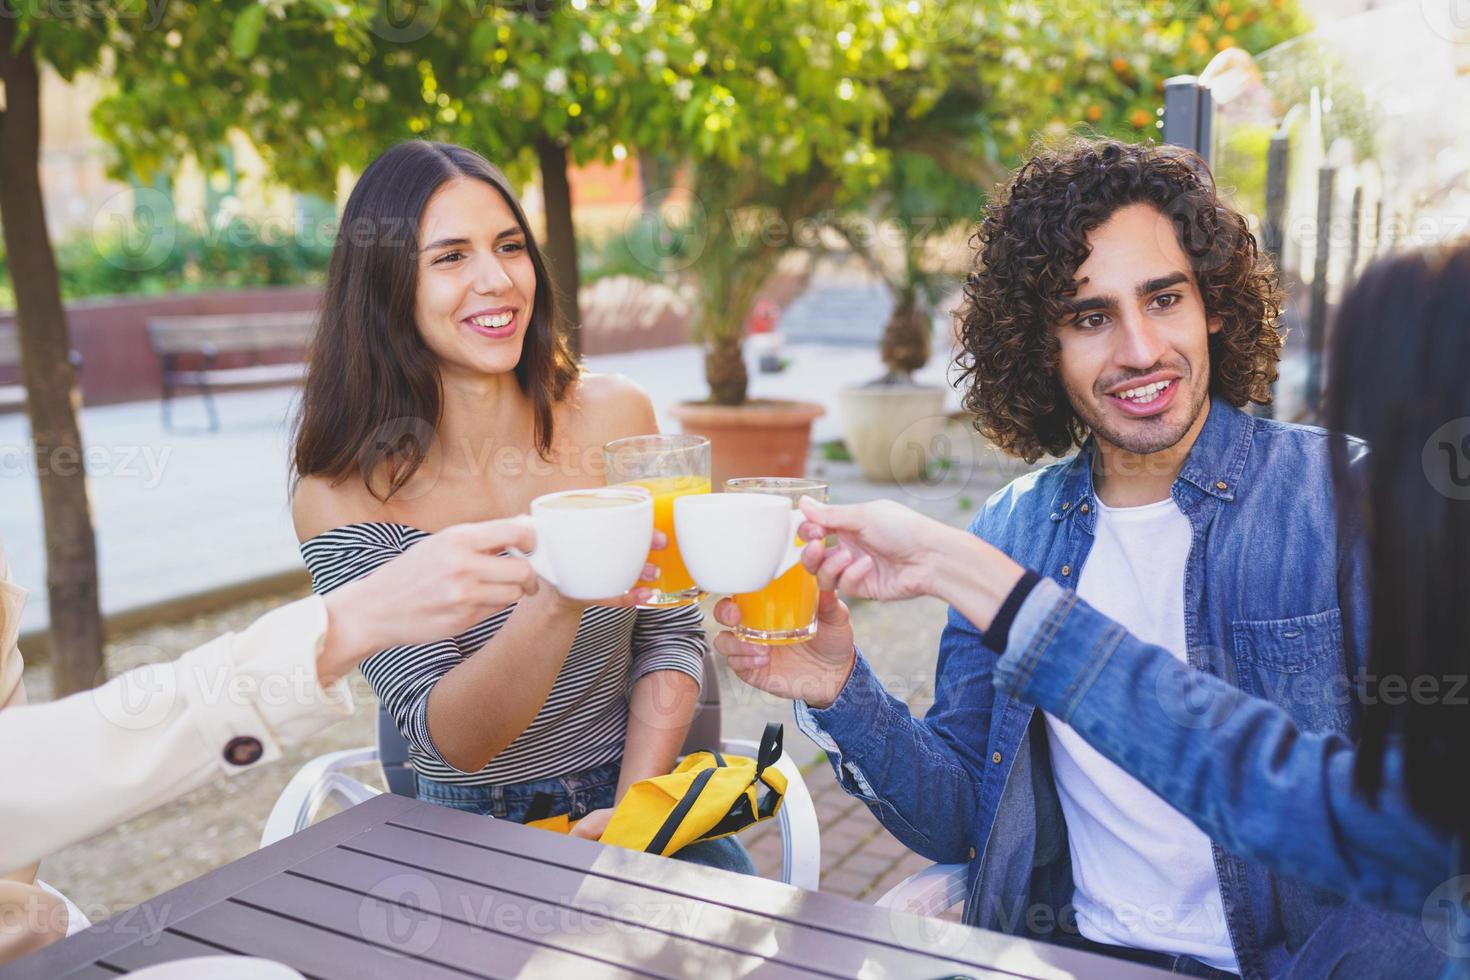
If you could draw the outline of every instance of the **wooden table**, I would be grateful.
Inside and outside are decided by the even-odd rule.
[[[0,971],[2,977],[94,980],[167,960],[224,953],[258,955],[283,962],[310,977],[346,980],[442,980],[511,976],[588,978],[619,976],[726,977],[1153,977],[1165,974],[1115,960],[806,891],[782,883],[717,871],[524,827],[385,794],[191,882]]]

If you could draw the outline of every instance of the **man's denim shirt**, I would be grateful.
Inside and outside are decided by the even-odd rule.
[[[1357,721],[1348,686],[1364,669],[1368,607],[1356,530],[1340,528],[1334,504],[1329,438],[1322,430],[1254,418],[1217,398],[1170,492],[1193,529],[1183,588],[1188,663],[1282,706],[1306,729],[1352,733]],[[997,659],[971,624],[951,608],[939,649],[934,704],[921,722],[886,691],[861,654],[836,702],[821,711],[796,702],[797,725],[825,749],[844,790],[862,799],[889,831],[917,853],[940,863],[969,862],[965,922],[1005,933],[1059,939],[1076,928],[1067,830],[1052,775],[1043,719],[1031,706],[997,692],[992,677]],[[1443,961],[1427,943],[1416,919],[1371,910],[1243,861],[1211,843],[1229,931],[1243,977],[1354,975],[1435,975]],[[1013,481],[988,501],[969,529],[1025,566],[1074,588],[1093,542],[1096,517],[1091,440],[1081,453]],[[1366,449],[1355,442],[1348,452],[1357,459]]]

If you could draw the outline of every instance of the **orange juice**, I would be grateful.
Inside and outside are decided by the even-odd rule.
[[[813,624],[815,620],[819,591],[816,577],[797,564],[760,591],[734,596],[741,616],[739,633],[755,640],[745,632],[752,631],[760,636],[758,642],[777,645],[800,642],[814,635]]]
[[[735,628],[736,635],[749,642],[767,645],[780,645],[802,642],[816,635],[816,613],[819,597],[818,583],[814,577],[798,563],[757,592],[737,595],[734,599],[740,612],[740,622]],[[820,481],[788,477],[743,477],[726,480],[726,492],[773,494],[786,497],[794,508],[799,507],[800,498],[807,495],[824,504],[828,498],[828,485]],[[799,546],[805,543],[798,537],[794,542]]]
[[[656,582],[639,582],[643,586],[652,587],[667,598],[660,602],[661,596],[656,594],[651,604],[675,604],[697,600],[697,589],[678,551],[673,519],[673,502],[678,497],[695,494],[709,494],[712,488],[709,476],[684,476],[658,477],[629,481],[625,485],[637,486],[649,490],[653,494],[654,528],[668,536],[668,545],[663,551],[650,551],[649,562],[661,570]],[[675,599],[672,594],[687,593],[692,593]]]

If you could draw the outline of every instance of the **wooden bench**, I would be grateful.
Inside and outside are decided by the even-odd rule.
[[[8,329],[0,328],[0,369],[16,368],[20,365],[20,350],[18,330],[13,327]],[[24,383],[19,380],[12,384],[0,384],[0,410],[16,408],[24,409],[27,399]],[[79,372],[81,367],[80,353],[73,349],[68,356],[74,368]]]
[[[198,388],[204,399],[211,433],[219,428],[218,414],[212,397],[215,386],[276,386],[300,383],[305,367],[301,359],[288,363],[259,364],[230,367],[215,366],[220,355],[246,354],[256,361],[263,352],[293,349],[304,352],[316,327],[317,315],[315,311],[154,317],[148,320],[147,329],[152,349],[160,357],[162,372],[162,408],[165,428],[172,429],[171,402],[175,389],[184,385]],[[198,366],[185,367],[187,361]]]

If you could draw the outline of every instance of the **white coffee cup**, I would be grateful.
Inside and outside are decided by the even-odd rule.
[[[605,599],[621,596],[636,585],[646,564],[653,535],[653,495],[638,486],[563,491],[540,496],[531,501],[530,514],[516,519],[534,528],[537,540],[535,551],[528,554],[512,548],[511,553],[527,558],[536,572],[567,598],[589,600]]]
[[[675,532],[681,557],[697,586],[709,593],[734,594],[756,592],[800,562],[803,545],[796,543],[797,533],[804,517],[785,496],[756,493],[715,493],[688,495],[674,499],[673,509]]]

